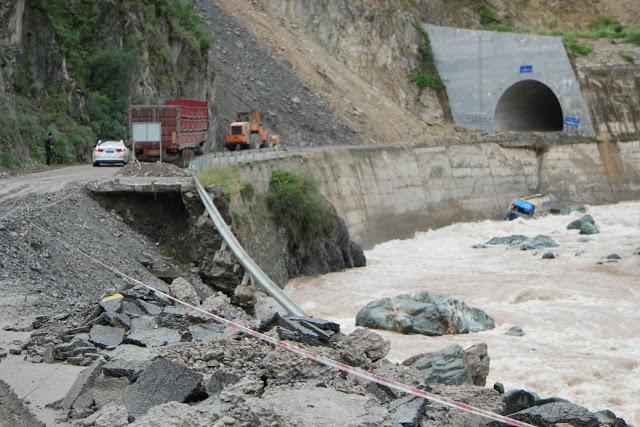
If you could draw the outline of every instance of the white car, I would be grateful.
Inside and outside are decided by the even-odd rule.
[[[99,140],[93,152],[93,165],[98,166],[102,164],[117,164],[124,165],[128,163],[130,156],[130,152],[122,140],[117,141],[111,140]]]

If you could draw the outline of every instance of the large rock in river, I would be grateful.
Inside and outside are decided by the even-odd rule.
[[[371,302],[358,312],[355,325],[399,332],[407,334],[415,333],[433,336],[474,332],[495,328],[494,320],[482,310],[471,307],[459,300],[427,292],[422,292],[414,294],[403,294],[390,298],[385,298]]]
[[[580,219],[573,221],[567,225],[567,229],[571,230],[572,229],[576,229],[580,230],[580,234],[590,235],[599,233],[599,228],[596,224],[595,221],[591,215],[583,215]]]

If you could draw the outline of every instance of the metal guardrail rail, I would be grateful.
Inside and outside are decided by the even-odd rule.
[[[276,300],[290,315],[299,316],[306,316],[303,310],[280,289],[255,262],[247,253],[224,220],[200,181],[198,175],[199,171],[208,168],[230,164],[246,163],[254,161],[265,160],[287,157],[288,155],[279,151],[255,150],[246,150],[248,151],[218,153],[205,155],[195,159],[191,163],[189,169],[196,187],[198,194],[204,205],[216,228],[239,262],[251,276],[259,287]]]
[[[276,149],[254,150],[247,150],[231,152],[226,151],[222,152],[206,154],[193,159],[190,164],[189,170],[194,169],[198,171],[204,169],[233,164],[238,164],[249,163],[257,161],[264,161],[289,157],[293,154],[286,149],[274,148]]]

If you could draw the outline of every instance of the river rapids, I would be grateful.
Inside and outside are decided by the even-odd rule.
[[[287,287],[288,294],[308,312],[316,317],[338,321],[347,332],[355,328],[355,315],[370,301],[403,293],[429,291],[461,299],[471,306],[485,310],[497,322],[494,330],[470,334],[433,337],[377,331],[392,343],[389,359],[399,362],[412,355],[441,349],[452,344],[459,344],[465,347],[482,342],[487,342],[491,359],[491,369],[487,382],[488,387],[497,381],[504,383],[506,389],[526,388],[544,397],[557,396],[569,399],[594,411],[609,408],[632,424],[640,424],[640,201],[590,207],[588,213],[593,216],[601,232],[591,236],[579,235],[577,230],[567,230],[566,225],[583,214],[554,215],[528,220],[457,223],[440,229],[417,233],[412,239],[385,242],[366,252],[368,267],[311,278],[307,277],[291,280]],[[549,235],[559,244],[558,248],[527,251],[501,246],[473,250],[472,245],[485,242],[492,237],[521,234],[531,237],[541,234]],[[507,336],[505,332],[513,325],[521,326],[526,334],[522,337]],[[542,259],[543,252],[557,253],[557,259]],[[607,256],[615,253],[622,258],[616,262],[608,262]]]

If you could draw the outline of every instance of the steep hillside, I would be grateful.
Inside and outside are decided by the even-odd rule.
[[[200,17],[191,6],[181,0],[97,2],[86,0],[20,0],[13,2],[3,2],[0,6],[0,121],[0,167],[15,168],[43,158],[42,141],[49,130],[55,134],[54,153],[58,162],[84,161],[90,153],[90,147],[99,138],[125,138],[129,102],[159,102],[164,99],[181,96],[210,100],[213,96],[213,73],[208,61],[209,37],[202,32]]]
[[[268,129],[281,135],[281,143],[289,145],[318,145],[353,144],[362,142],[362,138],[350,124],[334,113],[334,109],[301,79],[293,63],[279,60],[278,49],[262,43],[252,35],[252,30],[257,26],[251,13],[230,14],[223,6],[222,2],[207,0],[196,0],[196,4],[204,20],[205,29],[214,41],[210,62],[216,73],[216,97],[213,112],[213,118],[216,131],[214,144],[222,149],[226,124],[235,118],[238,111],[261,110],[264,124]]]
[[[396,99],[417,97],[419,90],[411,88],[411,95],[399,93],[401,86],[385,87],[363,78],[354,63],[342,61],[336,51],[332,51],[312,36],[315,24],[332,22],[333,15],[326,14],[324,10],[315,10],[315,2],[300,2],[302,11],[318,20],[307,23],[302,20],[293,19],[288,22],[272,10],[262,10],[256,2],[228,0],[201,0],[202,4],[218,8],[230,15],[256,38],[279,64],[284,64],[298,77],[313,96],[320,96],[351,129],[355,130],[363,143],[402,143],[428,140],[443,133],[441,128],[434,127],[408,109]],[[412,54],[408,54],[410,64],[418,65],[419,59],[414,55],[421,37],[414,34],[414,38],[395,42],[395,46],[414,50]],[[338,10],[335,15],[340,19],[345,18],[344,25],[353,25],[350,31],[373,35],[375,31],[357,26],[347,13]],[[436,110],[425,118],[432,124],[440,122],[443,114],[438,102],[428,102]],[[380,45],[359,46],[364,60],[379,51]],[[406,73],[390,71],[391,79],[398,81],[406,79]],[[397,28],[386,33],[392,41],[398,38],[390,36]],[[385,52],[380,52],[381,60],[387,60]],[[323,138],[317,143],[325,144]],[[338,135],[338,142],[344,136]],[[395,51],[391,47],[389,55]],[[435,94],[430,94],[436,100]],[[397,32],[402,33],[401,27]]]
[[[544,0],[523,1],[517,0],[412,0],[351,0],[321,0],[310,2],[299,0],[272,0],[242,1],[218,0],[220,4],[249,20],[256,19],[248,28],[265,43],[271,46],[283,60],[296,64],[295,71],[327,99],[346,118],[349,114],[349,105],[340,98],[340,94],[346,94],[359,110],[364,103],[368,110],[360,127],[375,129],[378,124],[387,129],[393,128],[389,121],[399,125],[394,129],[396,137],[382,131],[370,139],[391,142],[428,139],[439,136],[438,127],[424,127],[425,122],[431,124],[444,124],[444,134],[451,135],[447,130],[447,101],[433,64],[428,41],[416,25],[421,22],[458,27],[513,32],[555,34],[563,37],[569,52],[576,57],[584,57],[577,70],[584,83],[594,63],[601,69],[601,52],[613,51],[613,56],[626,62],[630,75],[620,76],[624,81],[632,80],[638,66],[633,62],[640,62],[636,47],[626,39],[633,37],[640,43],[640,10],[633,1],[584,1],[577,7],[564,1]],[[386,102],[367,103],[358,97],[365,91],[351,81],[355,78]],[[324,84],[317,76],[318,70],[329,75],[332,85]],[[626,104],[625,98],[612,100],[612,104]],[[413,132],[396,132],[411,126]],[[615,44],[601,43],[603,39]],[[292,48],[277,49],[284,45]]]
[[[602,99],[597,81],[606,78],[609,61],[601,62],[602,55],[617,58],[617,87],[610,107],[599,102],[593,113],[601,123],[624,119],[625,139],[636,138],[635,112],[624,89],[635,81],[640,61],[638,48],[624,41],[631,33],[640,41],[640,11],[633,0],[588,0],[575,7],[560,0],[251,0],[160,0],[93,2],[86,0],[20,0],[0,5],[0,168],[15,168],[43,160],[42,140],[49,130],[55,133],[57,162],[85,161],[96,138],[126,137],[127,105],[132,102],[156,102],[180,96],[209,100],[211,108],[210,147],[221,147],[224,126],[239,110],[260,109],[266,125],[290,145],[347,145],[363,143],[405,143],[473,139],[478,135],[452,127],[446,94],[434,65],[428,39],[416,24],[421,22],[470,28],[557,34],[563,36],[571,53],[587,99]],[[602,129],[616,127],[598,123]]]

